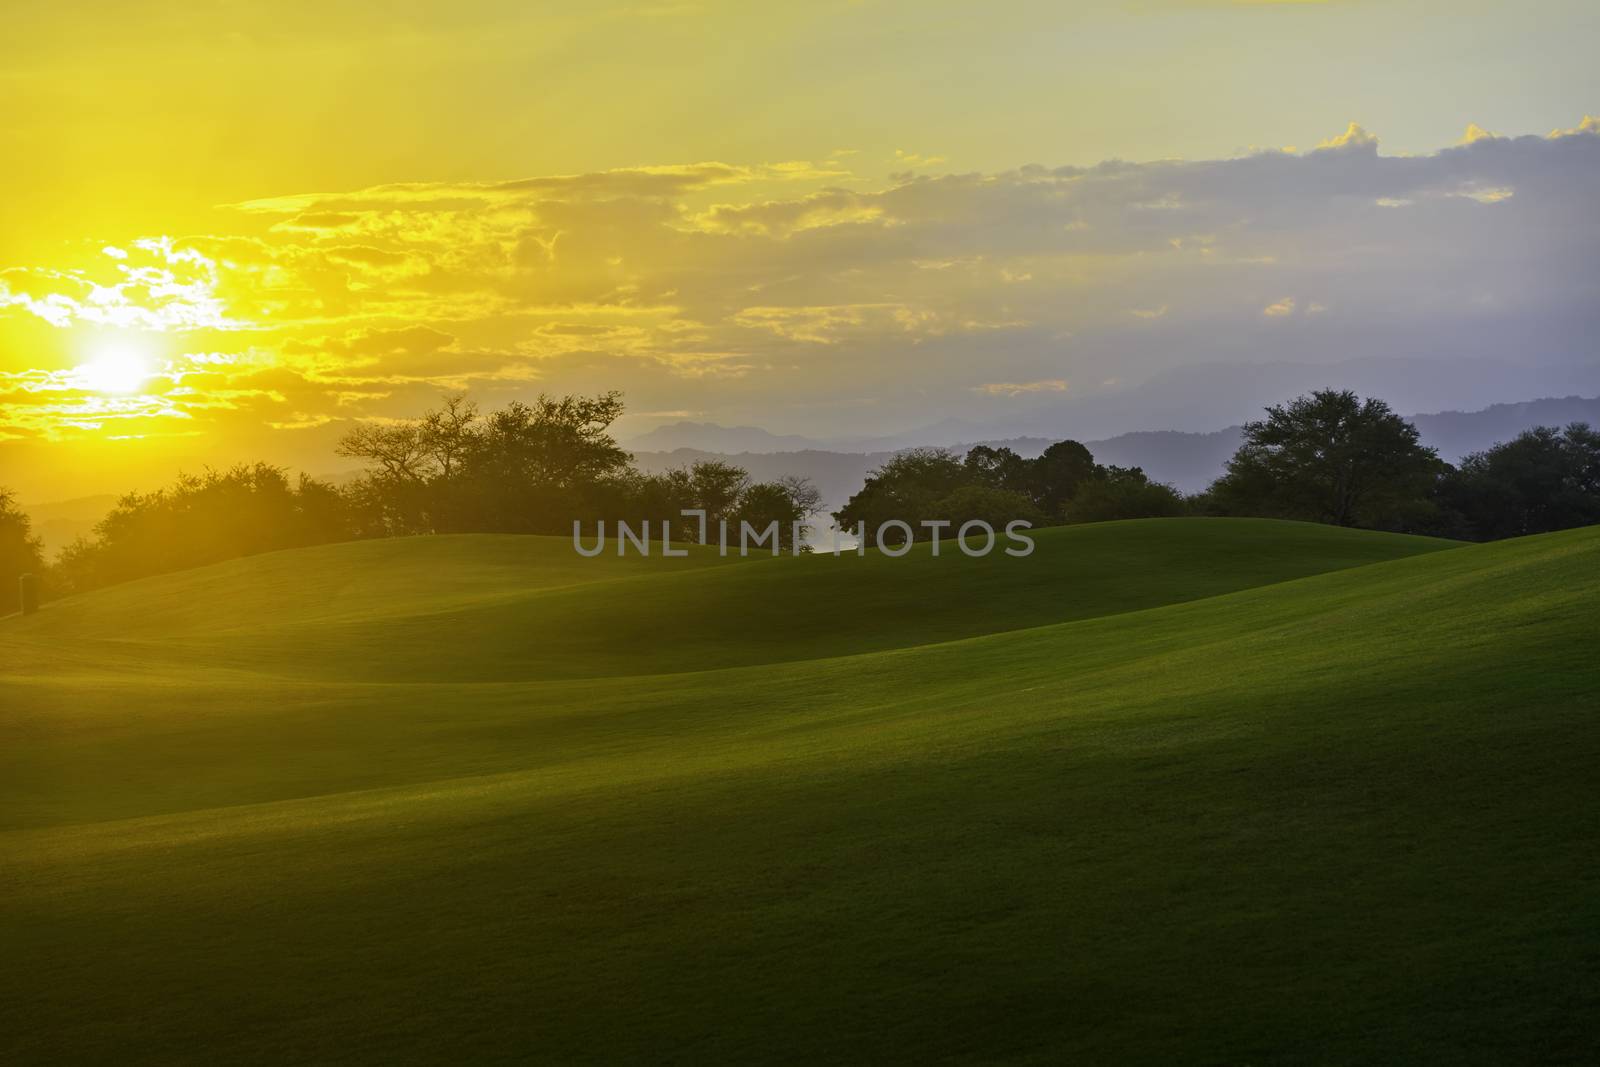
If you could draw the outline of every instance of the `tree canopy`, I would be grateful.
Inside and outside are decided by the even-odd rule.
[[[1442,505],[1460,521],[1462,534],[1477,539],[1488,540],[1547,532],[1600,522],[1600,432],[1581,422],[1562,429],[1539,427],[1524,432],[1512,440],[1471,455],[1442,479],[1439,494]]]
[[[821,510],[820,495],[805,478],[757,482],[740,466],[712,459],[657,473],[640,472],[610,433],[623,408],[619,393],[540,398],[484,413],[466,397],[454,396],[416,419],[357,424],[340,440],[338,455],[362,460],[363,471],[341,486],[260,463],[184,476],[162,490],[124,495],[92,532],[69,546],[47,568],[39,540],[9,492],[0,488],[0,614],[16,610],[18,575],[42,572],[51,591],[72,591],[265,551],[353,538],[447,532],[570,533],[573,523],[627,522],[637,534],[649,522],[652,540],[718,541],[725,525],[732,545],[745,525],[764,535],[775,524],[781,550],[797,550],[797,528]],[[1381,401],[1330,388],[1266,409],[1265,417],[1244,426],[1244,442],[1207,493],[1188,499],[1138,469],[1099,464],[1086,446],[1071,440],[1055,442],[1031,459],[1003,447],[978,444],[964,453],[925,447],[899,452],[874,471],[833,517],[846,531],[861,527],[869,545],[884,537],[926,539],[978,520],[997,530],[1016,519],[1035,526],[1204,513],[1286,518],[1488,540],[1600,523],[1600,432],[1584,424],[1536,428],[1449,466],[1420,442],[1417,430]],[[704,524],[681,514],[703,512]]]
[[[1297,519],[1347,526],[1395,527],[1427,506],[1432,487],[1445,468],[1434,450],[1420,444],[1418,431],[1379,399],[1361,399],[1353,391],[1322,390],[1267,409],[1266,418],[1244,425],[1244,442],[1209,493],[1213,506],[1227,513]]]
[[[958,528],[963,521],[982,520],[998,530],[1015,519],[1038,525],[1182,514],[1187,509],[1182,496],[1169,486],[1150,482],[1141,469],[1100,466],[1082,443],[1068,440],[1052,444],[1037,457],[1027,460],[1008,448],[978,445],[959,456],[949,450],[930,448],[913,449],[897,454],[870,475],[863,487],[833,516],[842,528],[861,528],[869,544],[875,544],[880,526],[894,518],[911,526],[915,540],[931,539],[935,531],[923,523],[947,522]],[[892,526],[885,534],[903,540],[904,531]]]
[[[15,506],[14,495],[9,489],[0,488],[0,616],[19,610],[19,578],[25,574],[43,574],[45,566],[40,541],[33,533],[29,517]]]
[[[355,533],[347,500],[333,485],[302,475],[293,482],[282,468],[262,463],[180,477],[173,485],[150,493],[127,493],[95,528],[92,538],[80,538],[61,552],[54,574],[57,585],[74,591],[267,551],[349,539]]]

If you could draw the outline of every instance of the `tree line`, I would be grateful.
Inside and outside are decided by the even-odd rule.
[[[480,532],[570,534],[573,521],[679,522],[683,509],[704,509],[709,523],[747,521],[762,527],[775,521],[786,531],[818,512],[820,496],[804,478],[756,483],[743,468],[713,460],[654,475],[632,468],[630,454],[618,446],[608,429],[624,410],[618,393],[594,397],[540,397],[531,404],[517,402],[485,416],[466,398],[454,397],[416,421],[358,426],[339,443],[337,454],[365,462],[364,472],[344,490],[359,536],[389,536],[422,533]]]
[[[49,596],[80,592],[114,583],[273,550],[364,538],[462,532],[570,534],[574,519],[592,525],[598,521],[673,522],[675,540],[697,540],[702,529],[679,518],[684,509],[702,509],[713,534],[721,521],[765,528],[776,521],[782,548],[793,549],[793,529],[819,512],[820,494],[803,478],[759,483],[736,465],[709,461],[655,475],[638,471],[609,430],[624,408],[617,393],[594,396],[541,397],[485,414],[465,397],[452,397],[419,419],[359,425],[340,441],[336,454],[362,463],[359,475],[340,485],[261,462],[185,476],[154,492],[125,494],[88,537],[78,538],[47,565],[39,541],[10,493],[0,489],[0,614],[15,610],[18,574],[41,574]]]
[[[261,552],[359,538],[462,532],[569,534],[574,522],[673,522],[675,539],[695,541],[702,528],[679,517],[688,508],[706,512],[705,528],[778,525],[784,550],[793,550],[792,529],[820,511],[819,493],[804,478],[757,482],[739,466],[711,461],[652,475],[638,470],[609,432],[624,406],[615,392],[593,396],[541,397],[484,414],[465,397],[453,397],[416,420],[361,424],[342,439],[336,452],[363,465],[359,475],[341,486],[262,463],[186,476],[155,492],[126,494],[96,527],[49,562],[12,494],[0,488],[0,615],[17,609],[17,575],[42,574],[47,594],[58,595]],[[870,543],[891,518],[927,537],[925,523],[983,521],[998,529],[1019,518],[1036,526],[1184,515],[1273,517],[1476,540],[1521,536],[1600,522],[1600,433],[1584,424],[1536,428],[1451,466],[1419,441],[1417,430],[1382,402],[1345,391],[1323,390],[1267,409],[1264,418],[1245,425],[1243,442],[1221,476],[1203,493],[1186,496],[1139,470],[1099,464],[1082,443],[1061,440],[1030,459],[1004,448],[911,449],[890,459],[832,516],[843,530],[861,529]],[[886,536],[906,536],[898,524]]]
[[[1038,525],[1186,515],[1270,517],[1482,541],[1600,523],[1600,432],[1578,422],[1564,428],[1539,427],[1450,465],[1420,441],[1417,429],[1381,401],[1338,390],[1322,390],[1267,409],[1264,418],[1245,424],[1242,443],[1221,476],[1203,492],[1186,496],[1167,485],[1151,481],[1141,469],[1099,465],[1082,443],[1056,442],[1033,460],[1006,449],[978,446],[961,455],[945,449],[917,449],[899,454],[874,473],[834,517],[842,526],[864,525],[869,537],[883,519],[899,516],[913,521],[1026,518]]]
[[[1023,458],[1010,449],[979,445],[960,455],[948,449],[921,448],[902,451],[868,476],[864,485],[833,517],[842,529],[860,530],[869,543],[876,543],[880,526],[896,518],[912,526],[918,539],[931,535],[923,523],[949,522],[954,527],[977,520],[999,529],[1018,518],[1037,526],[1138,517],[1158,517],[1184,514],[1185,499],[1169,486],[1150,481],[1140,469],[1099,465],[1085,446],[1073,440],[1054,443],[1033,459]],[[893,527],[884,534],[898,544],[906,535]]]

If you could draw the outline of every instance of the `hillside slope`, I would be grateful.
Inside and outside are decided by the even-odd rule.
[[[472,682],[281,676],[271,658],[175,671],[143,665],[165,640],[154,626],[95,662],[47,645],[65,634],[0,627],[0,653],[33,666],[2,681],[0,934],[11,948],[0,989],[20,1023],[0,1036],[0,1054],[158,1060],[171,1049],[208,1059],[800,1059],[1055,1062],[1587,1062],[1598,1049],[1584,1021],[1600,993],[1600,873],[1595,872],[1599,688],[1600,530],[1446,550],[1143,603],[1111,581],[1058,620],[973,637],[797,661],[722,666],[710,637],[657,632],[678,650],[673,673]],[[753,561],[692,574],[607,581],[764,581],[795,561]],[[937,584],[879,623],[937,636]],[[114,627],[92,597],[59,606],[50,626]],[[1165,588],[1215,567],[1195,551],[1174,554]],[[1168,538],[1209,535],[1206,523],[1173,523]],[[444,628],[438,641],[478,641],[475,631]],[[531,627],[549,601],[519,600]],[[858,570],[861,587],[890,571]]]
[[[47,665],[73,646],[80,655],[186,667],[203,664],[330,680],[500,681],[663,673],[842,655],[923,644],[1173,603],[1328,571],[1461,546],[1456,542],[1269,520],[1137,520],[1038,530],[1034,555],[1021,560],[1004,555],[1002,538],[989,556],[968,557],[947,541],[937,558],[925,543],[904,556],[721,557],[714,549],[692,548],[686,558],[579,557],[568,538],[467,536],[363,542],[272,554],[135,582],[53,605],[16,635],[51,647],[37,658]]]

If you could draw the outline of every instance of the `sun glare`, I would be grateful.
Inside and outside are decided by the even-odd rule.
[[[79,378],[87,388],[105,394],[127,394],[139,392],[153,373],[150,360],[138,347],[126,342],[112,342],[99,347],[87,362],[77,368]]]

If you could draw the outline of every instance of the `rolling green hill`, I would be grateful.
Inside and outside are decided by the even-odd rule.
[[[944,641],[1191,600],[1253,586],[1456,546],[1454,542],[1298,523],[1213,518],[1186,523],[1124,522],[1040,530],[1034,555],[1018,561],[999,551],[973,559],[947,543],[936,559],[926,544],[901,559],[880,556],[738,557],[696,547],[687,558],[579,557],[565,537],[463,536],[370,541],[273,554],[133,583],[63,602],[29,626],[33,640],[69,641],[115,659],[131,653],[141,664],[229,666],[287,677],[382,681],[515,681],[678,672],[845,655]]]
[[[775,559],[577,560],[563,540],[467,537],[360,543],[266,556],[108,589],[0,623],[0,995],[14,1021],[0,1032],[0,1058],[155,1060],[858,1060],[1062,1062],[1589,1062],[1600,1049],[1586,1023],[1600,997],[1600,777],[1600,529],[1474,547],[1288,523],[1168,519],[1043,532],[1035,556]]]

